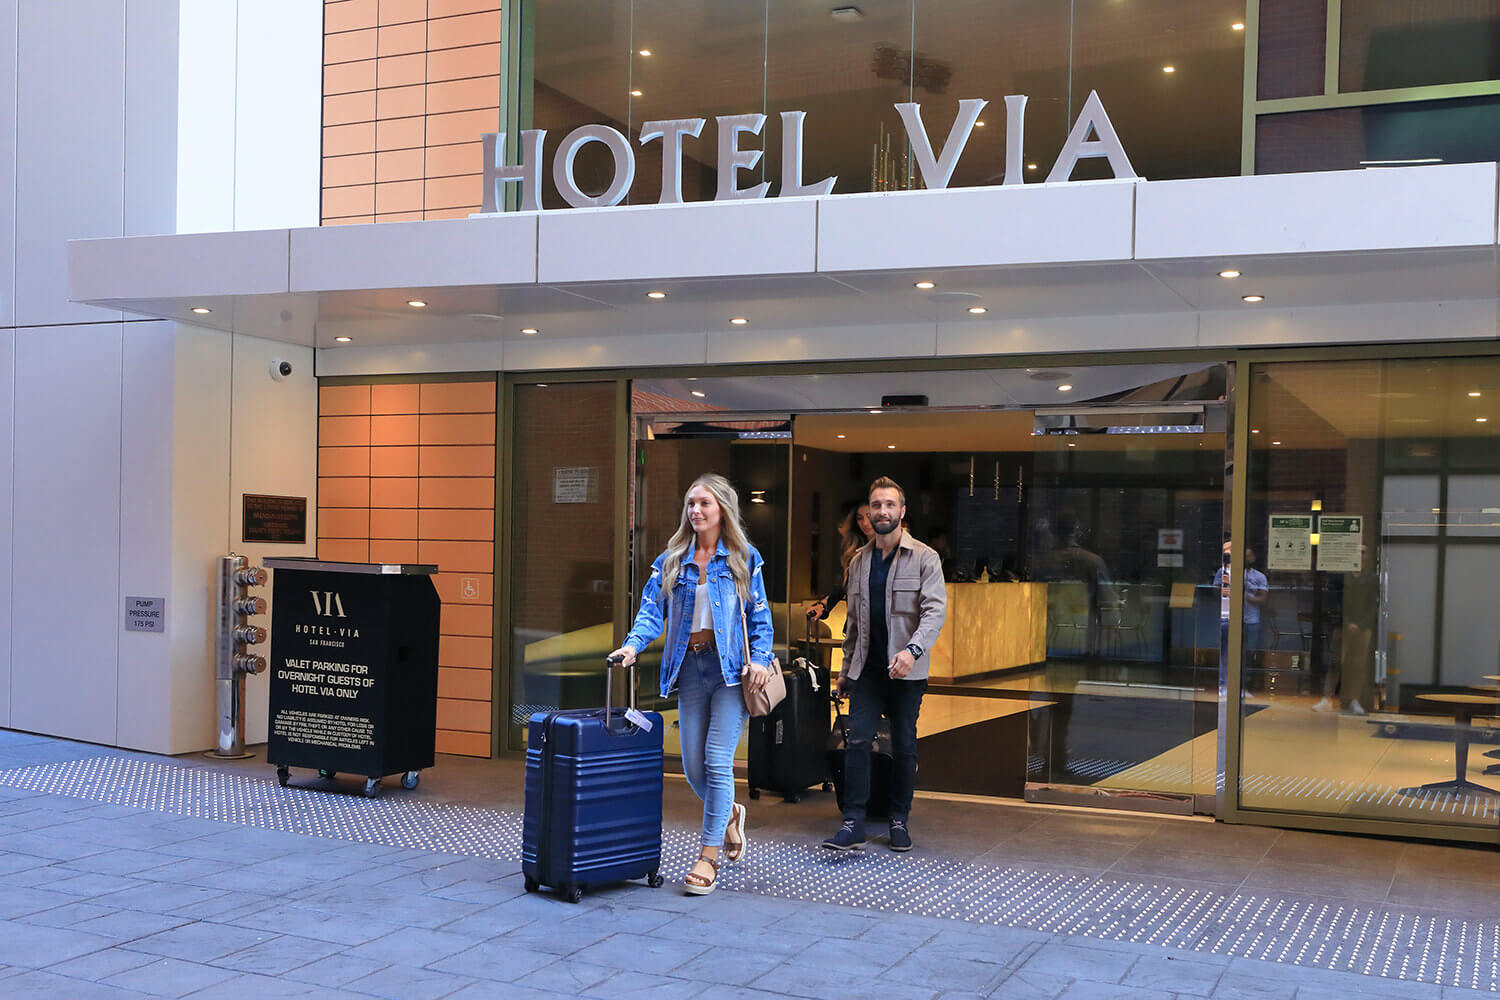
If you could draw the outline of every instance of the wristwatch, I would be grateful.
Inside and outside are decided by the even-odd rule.
[[[914,660],[921,658],[924,652],[923,648],[914,642],[907,644],[905,648],[912,655]]]

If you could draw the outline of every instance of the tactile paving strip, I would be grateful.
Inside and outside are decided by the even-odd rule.
[[[1500,991],[1500,923],[1432,915],[1384,905],[1290,898],[1261,892],[1229,893],[1133,878],[1062,873],[1033,865],[983,865],[952,859],[893,854],[881,848],[837,854],[811,844],[756,841],[746,859],[722,873],[725,888],[773,896],[1138,943],[1471,989]],[[34,765],[0,772],[0,785],[286,832],[518,862],[522,818],[516,812],[392,797],[376,799],[279,786],[275,780],[135,758],[99,756],[65,762]],[[669,876],[682,872],[696,852],[696,831],[667,830],[664,841],[664,865]]]

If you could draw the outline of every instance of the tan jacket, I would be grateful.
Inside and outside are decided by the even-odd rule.
[[[927,679],[929,671],[930,651],[937,641],[946,616],[946,592],[940,558],[932,548],[915,539],[904,529],[887,578],[885,601],[889,645],[884,657],[887,663],[908,644],[914,642],[924,650],[907,679]],[[849,566],[847,580],[847,619],[843,644],[844,670],[852,681],[860,676],[868,651],[870,604],[868,591],[871,554],[876,545],[872,540],[856,553]]]

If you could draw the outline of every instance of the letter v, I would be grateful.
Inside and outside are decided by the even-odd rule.
[[[946,189],[963,149],[987,101],[983,99],[964,99],[959,102],[959,111],[940,155],[935,157],[921,116],[920,105],[916,103],[897,103],[895,107],[903,122],[920,169],[924,183],[929,190]]]

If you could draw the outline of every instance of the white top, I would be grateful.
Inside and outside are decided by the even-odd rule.
[[[701,576],[695,590],[693,623],[690,631],[696,632],[714,629],[711,606],[711,599],[707,583],[706,576]]]

